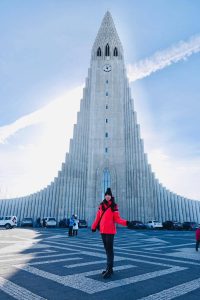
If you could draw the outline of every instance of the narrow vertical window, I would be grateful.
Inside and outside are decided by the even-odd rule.
[[[97,56],[101,56],[101,48],[99,47],[97,51]]]
[[[111,187],[111,175],[108,169],[106,169],[108,168],[104,169],[102,179],[102,199],[104,199],[104,195],[108,187]]]
[[[105,151],[107,154],[108,152],[108,148],[106,146]]]
[[[108,96],[108,92],[106,92],[106,96]]]
[[[106,117],[105,122],[108,123],[108,119]]]
[[[106,131],[105,135],[106,139],[108,137],[108,133]]]
[[[105,48],[105,56],[110,56],[110,48],[108,44],[107,44]]]
[[[108,80],[106,80],[106,84],[108,84]]]
[[[118,56],[118,51],[116,47],[114,49],[114,53],[113,54],[114,56]]]
[[[108,109],[108,105],[106,105],[106,109]]]

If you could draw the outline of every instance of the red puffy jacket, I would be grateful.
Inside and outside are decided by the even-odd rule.
[[[121,218],[118,210],[118,206],[116,205],[114,209],[114,211],[113,212],[110,206],[105,212],[104,211],[102,208],[103,205],[105,209],[109,206],[111,205],[112,202],[110,201],[107,203],[109,204],[103,203],[100,205],[96,215],[96,217],[92,225],[92,230],[95,230],[99,222],[99,221],[101,217],[100,225],[100,233],[107,234],[116,234],[116,228],[115,223],[122,224],[120,225],[127,226],[127,221]],[[102,213],[103,215],[103,217],[101,219]]]
[[[200,229],[199,227],[196,231],[196,240],[199,241],[200,241]]]

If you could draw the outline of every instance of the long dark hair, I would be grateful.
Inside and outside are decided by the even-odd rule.
[[[111,205],[110,206],[112,211],[114,212],[116,210],[117,204],[115,203],[115,199],[112,195],[111,198],[110,202],[111,200]],[[106,199],[104,199],[101,203],[100,205],[103,211],[107,210],[106,209],[107,203],[108,203]]]

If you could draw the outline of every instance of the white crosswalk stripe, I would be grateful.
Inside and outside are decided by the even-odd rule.
[[[122,286],[127,285],[138,282],[143,281],[172,273],[185,270],[187,268],[181,267],[173,267],[168,269],[152,272],[147,273],[123,279],[112,281],[107,283],[97,282],[96,280],[86,277],[98,274],[100,274],[103,270],[98,270],[80,273],[79,274],[63,276],[55,275],[51,273],[43,271],[33,267],[29,266],[16,266],[23,270],[28,272],[59,283],[63,285],[77,289],[87,293],[91,294],[111,289]],[[115,270],[121,270],[131,268],[136,266],[130,265],[125,265],[121,267],[115,268]]]
[[[170,300],[180,296],[188,294],[188,293],[200,288],[200,278],[198,278],[198,279],[181,284],[162,291],[149,296],[138,299],[139,300]]]
[[[5,293],[11,296],[15,299],[20,300],[47,300],[47,299],[37,295],[22,287],[4,278],[0,277],[0,290],[1,290]]]

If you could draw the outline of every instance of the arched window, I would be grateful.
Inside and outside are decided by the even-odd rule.
[[[105,56],[110,56],[110,48],[108,44],[107,44],[105,48]]]
[[[107,188],[111,187],[111,176],[109,171],[106,167],[106,169],[104,169],[102,179],[102,199],[104,199],[105,191],[106,193]]]
[[[113,54],[114,56],[118,56],[118,51],[116,47],[115,46]]]
[[[97,51],[97,56],[101,56],[101,48],[99,47]]]

